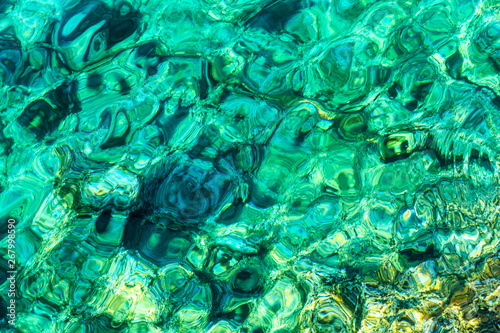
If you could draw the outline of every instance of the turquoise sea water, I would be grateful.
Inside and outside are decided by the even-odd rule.
[[[186,1],[0,0],[0,302],[1,332],[128,332],[273,333],[500,332],[499,182],[500,122],[500,2],[475,0],[423,1],[324,0],[312,1],[202,0]]]

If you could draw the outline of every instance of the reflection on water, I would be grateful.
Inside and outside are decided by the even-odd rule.
[[[298,1],[216,0],[181,1],[137,0],[133,1],[7,0],[0,3],[0,209],[3,259],[7,258],[7,219],[15,218],[18,268],[17,332],[272,332],[279,333],[302,332],[499,332],[500,248],[498,233],[500,125],[500,18],[496,1],[432,0],[361,1],[339,0]],[[7,304],[7,260],[0,260],[1,304]]]

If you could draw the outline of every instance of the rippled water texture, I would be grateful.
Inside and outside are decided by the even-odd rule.
[[[359,0],[133,0],[1,0],[0,5],[0,294],[1,332],[94,333],[117,332],[284,333],[422,332],[431,333],[500,332],[499,181],[500,157],[500,2],[473,0]],[[7,219],[16,220],[17,291],[16,330],[5,319],[8,296]]]

